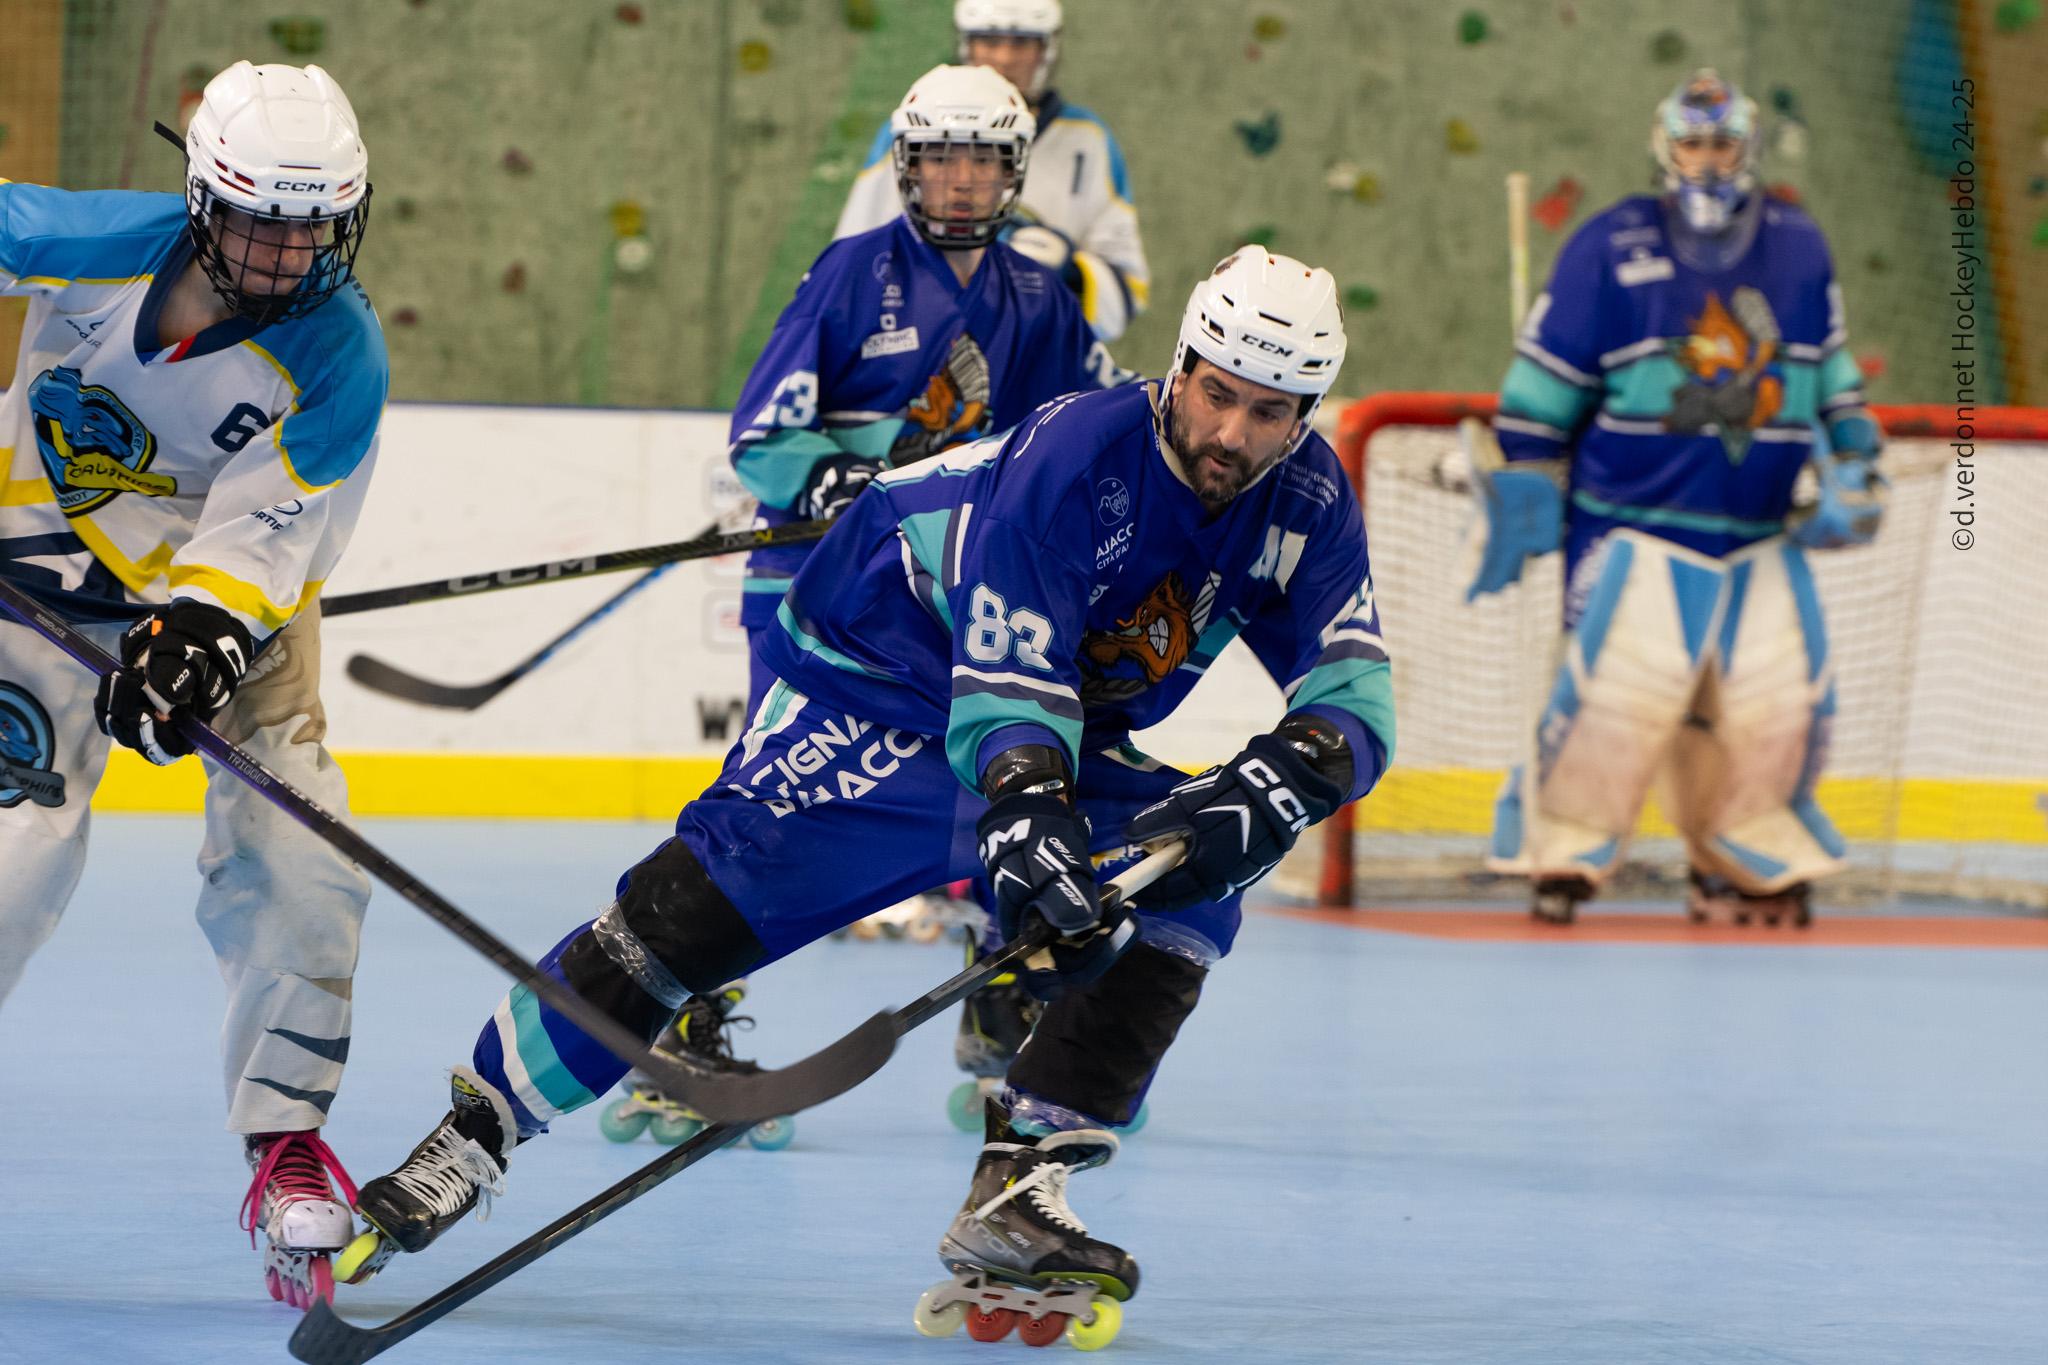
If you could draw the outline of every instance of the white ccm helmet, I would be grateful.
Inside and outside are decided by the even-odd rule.
[[[1289,453],[1306,434],[1318,406],[1333,384],[1348,347],[1335,283],[1331,273],[1251,243],[1226,258],[1192,290],[1181,324],[1173,367],[1175,380],[1189,371],[1198,355],[1224,372],[1301,398],[1299,429]]]
[[[979,36],[1007,36],[1039,39],[1045,47],[1024,93],[1032,102],[1041,99],[1050,83],[1057,59],[1063,16],[1060,0],[955,0],[954,13],[959,61],[968,62],[968,39]]]
[[[1023,183],[1037,123],[1018,90],[997,72],[984,67],[939,65],[918,79],[890,117],[897,186],[906,216],[926,240],[941,250],[967,250],[990,245],[1010,218]],[[992,211],[985,217],[956,218],[925,206],[916,167],[923,150],[936,146],[990,147],[1001,160],[1003,184]]]
[[[240,315],[265,324],[305,314],[352,280],[354,261],[365,230],[370,195],[367,154],[352,107],[338,85],[320,66],[253,65],[245,59],[210,80],[186,134],[188,219],[198,258],[217,292]],[[286,292],[266,293],[243,288],[243,267],[255,242],[247,222],[225,211],[231,208],[256,219],[311,228],[312,264],[298,286]]]

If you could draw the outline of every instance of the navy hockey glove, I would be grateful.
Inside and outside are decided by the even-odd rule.
[[[1293,846],[1303,830],[1334,812],[1348,790],[1351,758],[1335,728],[1309,718],[1290,718],[1277,733],[1255,736],[1235,759],[1175,786],[1166,798],[1139,812],[1126,826],[1125,837],[1132,845],[1153,845],[1176,837],[1188,841],[1185,861],[1138,895],[1146,910],[1170,911],[1225,898],[1264,877]]]
[[[797,499],[793,509],[812,520],[828,520],[839,516],[853,500],[885,468],[881,461],[864,457],[848,455],[822,461],[815,467]]]
[[[1042,999],[1100,976],[1135,938],[1135,926],[1122,906],[1103,912],[1088,850],[1090,829],[1068,798],[1064,761],[1043,746],[1023,746],[998,757],[985,773],[984,788],[994,788],[990,807],[976,826],[981,856],[989,874],[1004,939],[1015,939],[1035,917],[1044,919],[1062,934],[1048,953],[1028,959],[1023,976],[1026,986]]]
[[[99,730],[160,766],[193,752],[190,745],[169,721],[179,711],[207,721],[228,704],[254,653],[251,638],[239,621],[217,606],[180,598],[131,622],[120,638],[121,667],[101,678],[94,705]]]

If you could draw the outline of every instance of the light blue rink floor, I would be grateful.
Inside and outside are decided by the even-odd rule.
[[[2012,951],[1526,944],[1426,940],[1256,914],[1184,1033],[1153,1094],[1153,1121],[1109,1168],[1076,1177],[1072,1201],[1096,1231],[1133,1249],[1146,1278],[1105,1361],[1666,1362],[2045,1362],[2048,1343],[2048,953]],[[222,1123],[214,1057],[220,989],[190,912],[195,820],[102,819],[93,862],[67,921],[0,1016],[0,1358],[9,1362],[280,1361],[297,1313],[268,1299],[235,1213],[248,1175]],[[915,1032],[886,1071],[848,1096],[802,1116],[788,1151],[720,1153],[388,1355],[393,1362],[931,1362],[1022,1359],[1022,1344],[918,1339],[910,1309],[940,1271],[933,1248],[962,1194],[977,1144],[945,1122],[951,1025]],[[461,1059],[504,984],[481,960],[401,900],[380,891],[364,945],[351,1069],[327,1135],[360,1179],[391,1168],[444,1112],[444,1068]],[[527,953],[546,949],[659,834],[653,827],[378,822],[370,837]],[[604,1142],[592,1108],[516,1154],[499,1210],[340,1299],[357,1321],[390,1317],[658,1153]],[[784,1062],[951,973],[956,948],[826,941],[756,978],[749,1052]]]

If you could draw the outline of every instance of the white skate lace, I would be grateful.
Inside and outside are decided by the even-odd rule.
[[[457,1210],[471,1189],[477,1192],[476,1214],[479,1221],[487,1221],[493,1197],[504,1193],[503,1170],[475,1140],[463,1138],[450,1127],[436,1132],[433,1144],[389,1177],[401,1189],[424,1202],[436,1215],[445,1216]]]
[[[1069,1174],[1068,1167],[1056,1162],[1046,1162],[973,1211],[972,1217],[978,1221],[1006,1202],[1028,1195],[1031,1204],[1045,1217],[1074,1232],[1086,1234],[1087,1228],[1068,1206],[1064,1195]]]

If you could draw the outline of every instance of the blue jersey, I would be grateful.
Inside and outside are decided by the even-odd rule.
[[[1068,392],[1103,387],[1123,377],[1094,337],[1070,291],[1037,263],[1000,244],[990,247],[966,287],[961,286],[947,261],[900,216],[886,226],[832,243],[818,258],[780,318],[735,407],[729,453],[740,479],[759,502],[762,525],[774,526],[806,519],[796,504],[834,464],[878,460],[899,467],[1016,424],[1037,405]],[[751,630],[768,625],[808,546],[757,551],[749,560],[743,621]]]
[[[1573,561],[1610,528],[1627,525],[1718,556],[1782,531],[1795,479],[1812,452],[1815,425],[1825,424],[1837,447],[1851,442],[1850,424],[1866,421],[1860,375],[1847,349],[1842,302],[1823,235],[1796,206],[1766,199],[1750,249],[1726,271],[1697,271],[1672,249],[1660,200],[1640,195],[1623,200],[1582,226],[1561,252],[1548,287],[1528,316],[1502,391],[1496,432],[1508,460],[1571,457],[1567,555]]]
[[[1241,637],[1286,694],[1291,709],[1311,711],[1341,726],[1358,757],[1352,797],[1371,789],[1391,756],[1395,734],[1388,659],[1374,603],[1362,514],[1333,451],[1316,435],[1213,517],[1186,482],[1158,427],[1156,383],[1065,397],[1041,408],[1017,429],[880,477],[817,548],[759,643],[764,662],[810,703],[915,734],[942,736],[955,776],[972,789],[992,756],[1022,742],[1055,745],[1073,764],[1170,714],[1230,640]],[[776,688],[764,703],[755,731],[771,733],[790,689]]]

